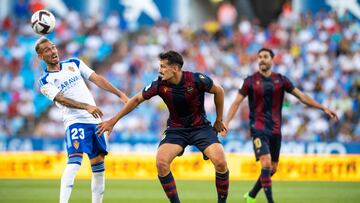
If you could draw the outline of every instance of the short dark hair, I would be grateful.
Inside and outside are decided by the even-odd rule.
[[[258,55],[259,54],[264,51],[268,52],[270,54],[271,58],[274,58],[275,54],[274,53],[271,49],[266,48],[262,48],[258,51]]]
[[[47,42],[51,42],[48,38],[44,37],[39,38],[36,42],[35,47],[36,54],[37,53],[38,55],[40,50],[40,46],[39,48],[40,44]]]
[[[171,65],[176,64],[181,68],[182,68],[184,61],[183,63],[183,59],[182,57],[178,52],[171,50],[170,51],[164,52],[159,54],[159,59],[162,60],[168,60],[168,63]]]

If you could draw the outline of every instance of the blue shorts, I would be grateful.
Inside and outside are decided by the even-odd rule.
[[[173,128],[166,129],[164,133],[163,138],[160,143],[159,146],[165,143],[177,144],[181,146],[184,150],[177,156],[181,156],[183,153],[185,148],[189,145],[193,145],[195,146],[202,152],[209,146],[214,143],[220,143],[220,142],[217,136],[217,132],[215,130],[212,126],[203,126],[205,127],[193,128],[183,128],[179,129]],[[204,160],[208,159],[204,154]]]
[[[87,153],[90,159],[94,158],[101,153],[108,154],[106,147],[105,135],[104,134],[99,137],[95,134],[97,124],[90,124],[76,123],[69,126],[66,130],[66,146],[68,155],[76,153]]]
[[[256,160],[258,161],[261,155],[270,154],[271,156],[271,161],[274,162],[278,162],[279,160],[280,151],[281,145],[281,135],[269,134],[264,133],[260,131],[252,131],[252,136],[253,146],[255,154]]]

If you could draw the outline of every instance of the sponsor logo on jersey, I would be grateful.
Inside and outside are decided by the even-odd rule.
[[[76,75],[66,81],[63,82],[60,86],[61,91],[63,92],[67,90],[69,88],[73,86],[73,84],[76,84],[74,83],[81,79],[81,76]]]

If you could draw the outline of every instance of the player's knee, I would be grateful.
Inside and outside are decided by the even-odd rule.
[[[168,173],[168,172],[170,169],[170,164],[165,160],[161,159],[157,159],[156,162],[156,166],[159,174],[161,175],[167,173]]]
[[[215,171],[226,171],[227,169],[227,163],[225,159],[218,159],[213,161],[215,169],[217,170]]]
[[[76,164],[81,165],[82,161],[82,155],[76,155],[78,154],[74,155],[73,155],[68,158],[68,163],[66,164]]]
[[[271,158],[269,156],[265,155],[260,157],[260,161],[262,166],[262,168],[271,168],[272,164],[271,166]]]
[[[91,166],[92,165],[100,162],[104,162],[104,156],[100,155],[99,155],[95,157],[90,159]]]

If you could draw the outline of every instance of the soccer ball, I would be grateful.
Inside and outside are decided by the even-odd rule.
[[[49,33],[52,32],[55,26],[56,21],[54,15],[50,12],[46,10],[38,10],[32,15],[31,20],[31,24],[32,28],[37,34],[44,35]]]

